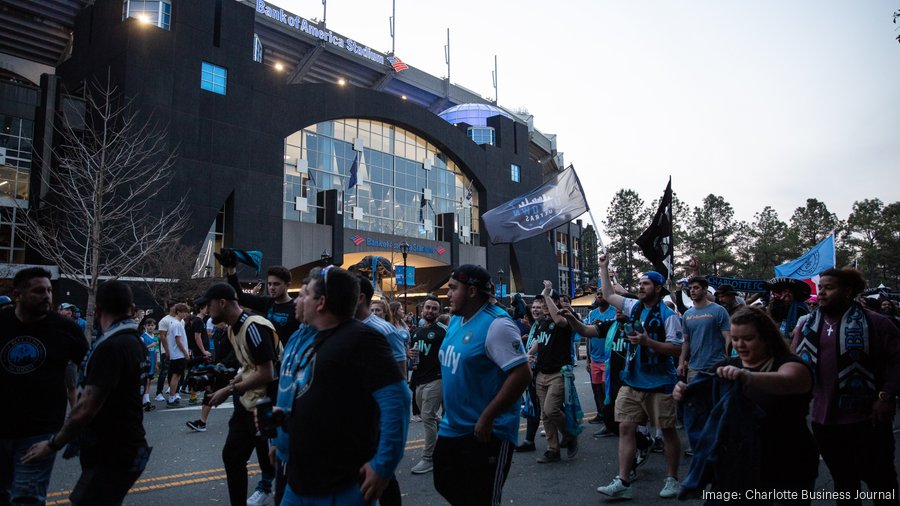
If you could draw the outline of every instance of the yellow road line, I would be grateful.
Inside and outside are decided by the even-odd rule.
[[[139,485],[207,474],[224,472],[224,467],[205,470],[139,479],[128,493],[144,492],[188,485],[196,484],[225,479],[224,474],[199,478],[195,478],[167,483],[139,486]],[[409,440],[404,450],[424,449],[424,439]],[[47,498],[68,496],[72,490],[63,490],[48,494]],[[252,468],[258,468],[258,463],[249,463],[248,468],[248,475],[261,474],[261,471]],[[47,502],[47,506],[69,504],[67,498],[55,501]],[[519,428],[520,432],[526,429],[526,422],[521,422]],[[596,413],[584,413],[585,418]]]

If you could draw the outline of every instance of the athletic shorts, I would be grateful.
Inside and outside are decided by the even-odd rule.
[[[590,362],[590,375],[592,384],[599,384],[604,383],[604,379],[606,367],[606,361],[602,362]]]
[[[169,374],[174,374],[183,375],[185,370],[186,364],[186,358],[179,358],[181,359],[170,360],[169,365]]]
[[[676,404],[672,395],[663,393],[638,390],[628,386],[622,386],[615,401],[615,422],[633,422],[639,424],[649,423],[657,428],[664,429],[674,428],[676,424]]]

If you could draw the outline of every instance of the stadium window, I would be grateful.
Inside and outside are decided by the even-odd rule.
[[[128,18],[134,18],[138,20],[142,23],[151,24],[166,30],[170,30],[172,5],[170,0],[123,0],[123,13],[122,17],[123,21]]]
[[[202,62],[201,75],[201,89],[213,92],[218,94],[225,95],[226,93],[227,69],[206,62]]]
[[[520,182],[521,176],[521,167],[516,164],[511,164],[511,180],[514,182]]]

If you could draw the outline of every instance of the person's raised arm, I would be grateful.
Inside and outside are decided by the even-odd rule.
[[[227,282],[234,288],[238,296],[239,305],[257,312],[264,312],[268,310],[270,301],[270,297],[266,296],[262,296],[244,293],[237,276],[235,267],[226,267],[225,270]]]
[[[586,337],[601,337],[597,326],[584,324],[579,317],[567,309],[563,308],[558,311],[559,315],[565,318],[572,329],[579,334]]]
[[[566,319],[558,314],[558,309],[551,296],[552,290],[552,282],[548,280],[543,281],[544,288],[542,292],[543,299],[547,306],[549,314],[556,324],[565,327],[569,327]]]
[[[599,256],[598,261],[600,269],[601,289],[604,299],[611,305],[619,310],[623,310],[624,298],[615,291],[610,277],[609,268],[609,263],[608,254],[605,253]]]

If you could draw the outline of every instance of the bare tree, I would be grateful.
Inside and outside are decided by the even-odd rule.
[[[89,292],[86,315],[88,333],[92,328],[97,287],[102,279],[114,279],[136,272],[151,253],[165,246],[179,241],[184,233],[186,198],[182,198],[164,210],[154,203],[172,180],[175,153],[168,143],[166,129],[150,118],[143,117],[132,105],[132,100],[121,96],[108,78],[105,84],[94,82],[86,87],[84,123],[63,116],[54,128],[62,140],[52,151],[55,169],[41,175],[42,185],[49,190],[38,207],[24,210],[23,235],[27,244],[59,267],[61,275],[70,278],[84,287]]]
[[[171,242],[153,250],[146,260],[139,268],[139,274],[143,279],[143,286],[153,299],[156,304],[167,310],[170,303],[175,302],[184,302],[189,303],[201,295],[213,282],[224,281],[220,278],[209,277],[209,273],[205,272],[199,273],[194,273],[194,263],[198,254],[193,249],[178,242]]]

